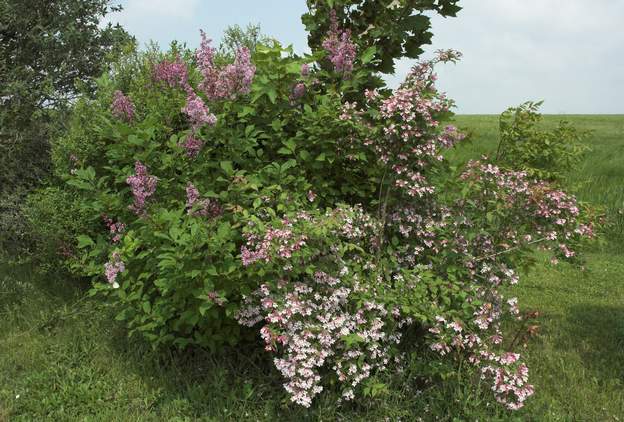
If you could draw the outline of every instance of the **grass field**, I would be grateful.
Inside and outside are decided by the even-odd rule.
[[[474,383],[462,382],[462,377],[421,391],[416,373],[407,372],[388,380],[390,388],[385,395],[338,407],[331,392],[323,395],[308,412],[289,405],[278,375],[263,355],[246,351],[217,355],[196,351],[173,355],[154,353],[143,342],[127,339],[124,331],[110,316],[112,312],[85,297],[83,288],[70,281],[36,275],[30,267],[0,267],[0,420],[51,421],[91,420],[95,421],[280,420],[524,420],[547,421],[624,421],[624,116],[565,116],[581,128],[593,131],[588,141],[593,149],[569,177],[570,184],[577,186],[580,199],[603,206],[609,224],[605,242],[589,249],[584,270],[564,264],[553,266],[545,260],[514,289],[525,309],[540,310],[540,334],[526,351],[536,392],[524,409],[511,415],[490,403],[491,397]],[[473,133],[472,142],[461,147],[454,158],[459,161],[493,151],[497,141],[497,118],[493,116],[458,116],[457,124]],[[561,117],[545,116],[545,124],[554,125]]]

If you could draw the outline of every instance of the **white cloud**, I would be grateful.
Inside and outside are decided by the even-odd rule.
[[[140,20],[149,19],[154,17],[181,20],[191,20],[197,13],[200,4],[200,0],[128,0],[124,5],[124,9],[121,14],[122,18],[126,20]]]
[[[531,99],[545,99],[544,111],[554,113],[624,113],[624,59],[621,54],[624,43],[624,32],[621,28],[624,17],[624,0],[465,0],[457,18],[433,17],[433,46],[428,48],[429,53],[439,48],[454,48],[464,52],[464,58],[459,64],[443,66],[440,70],[439,86],[457,100],[459,112],[480,113],[497,113],[509,106]],[[390,79],[395,85],[405,74],[413,62],[401,61],[397,74]]]

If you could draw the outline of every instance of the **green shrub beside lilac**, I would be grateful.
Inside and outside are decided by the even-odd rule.
[[[545,130],[539,127],[543,116],[538,112],[542,102],[526,102],[517,107],[511,107],[501,114],[499,123],[500,137],[497,153],[497,163],[526,171],[530,175],[544,180],[558,181],[576,165],[580,163],[583,154],[588,150],[588,146],[583,144],[583,140],[588,134],[577,129],[568,122],[562,120],[557,127],[551,130]]]
[[[520,407],[533,392],[527,369],[500,328],[505,315],[522,320],[516,299],[503,297],[501,287],[518,282],[518,270],[529,265],[534,247],[549,249],[556,258],[573,259],[578,242],[592,235],[592,226],[573,197],[521,171],[502,169],[484,159],[454,171],[445,162],[443,153],[464,138],[456,128],[441,123],[450,117],[453,102],[435,88],[434,64],[458,60],[457,52],[441,50],[433,61],[418,63],[398,89],[368,90],[376,47],[358,48],[334,13],[320,49],[302,57],[275,42],[256,45],[255,52],[241,46],[230,64],[218,60],[205,34],[195,54],[176,48],[162,56],[153,52],[124,62],[113,75],[99,79],[98,98],[78,103],[70,133],[55,146],[56,171],[77,203],[72,209],[88,218],[70,230],[79,233],[64,257],[73,272],[93,278],[95,291],[119,306],[119,319],[156,346],[221,348],[259,332],[266,350],[272,354],[292,401],[307,406],[328,385],[339,385],[344,400],[351,400],[359,390],[373,392],[372,377],[379,371],[400,369],[407,346],[400,341],[406,336],[429,347],[443,359],[466,358],[490,385],[498,401],[512,410]]]

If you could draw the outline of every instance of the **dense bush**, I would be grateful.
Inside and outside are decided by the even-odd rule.
[[[0,6],[0,127],[0,253],[13,259],[22,257],[36,245],[33,241],[22,206],[28,193],[49,177],[51,169],[50,142],[64,131],[66,117],[73,101],[80,95],[90,95],[95,88],[94,78],[100,75],[134,41],[120,26],[102,25],[101,21],[107,13],[117,11],[119,7],[111,6],[109,0],[1,0]]]
[[[167,55],[151,52],[125,59],[113,74],[101,77],[96,100],[83,99],[77,104],[69,133],[54,146],[55,171],[67,183],[63,191],[42,191],[50,204],[67,194],[67,209],[76,215],[64,233],[79,233],[64,255],[71,270],[94,279],[94,289],[120,306],[119,319],[157,346],[199,346],[213,348],[236,343],[257,328],[294,402],[308,407],[314,396],[331,383],[338,384],[346,401],[360,388],[372,394],[379,387],[371,381],[376,372],[401,366],[404,335],[428,346],[443,359],[465,357],[491,385],[498,401],[515,410],[533,393],[526,367],[512,349],[527,333],[504,340],[501,325],[504,315],[522,319],[516,299],[503,297],[501,286],[518,283],[518,269],[530,265],[532,248],[540,245],[562,258],[573,258],[576,244],[593,231],[573,197],[521,171],[504,170],[484,160],[455,171],[444,162],[445,151],[464,138],[455,128],[441,123],[450,118],[453,102],[435,89],[434,64],[458,59],[454,51],[440,51],[433,61],[416,64],[399,89],[364,90],[372,76],[366,65],[376,60],[376,47],[358,48],[333,12],[320,48],[301,58],[275,42],[258,44],[254,52],[241,46],[230,61],[218,56],[205,37],[195,54],[175,46]]]
[[[542,115],[538,112],[541,102],[527,102],[517,107],[511,107],[500,115],[500,137],[496,160],[504,165],[523,170],[532,176],[542,179],[554,181],[560,180],[565,173],[572,169],[574,165],[578,164],[588,147],[582,143],[587,134],[577,129],[568,122],[562,120],[557,127],[552,130],[546,130],[540,126]]]

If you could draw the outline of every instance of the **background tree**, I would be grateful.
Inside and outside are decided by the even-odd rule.
[[[19,213],[15,207],[20,204],[23,193],[35,186],[47,175],[50,167],[49,150],[50,140],[56,136],[64,125],[67,108],[80,93],[91,94],[95,87],[92,78],[100,75],[121,53],[124,46],[134,44],[133,38],[118,25],[100,25],[103,18],[107,13],[121,10],[119,6],[111,6],[109,0],[0,0],[0,223],[2,244],[18,234],[5,232],[5,228],[16,227]]]
[[[255,51],[258,44],[266,44],[270,42],[271,38],[261,32],[261,25],[250,23],[244,28],[236,24],[228,26],[224,31],[219,47],[219,52],[227,60],[233,60],[236,52],[239,48],[244,47],[248,48],[251,52]]]
[[[330,21],[329,17],[331,10],[335,10],[337,18],[342,27],[351,31],[352,37],[362,51],[368,47],[375,46],[377,50],[375,61],[371,61],[368,66],[373,70],[385,73],[393,73],[395,60],[402,57],[417,58],[423,51],[422,46],[430,43],[432,38],[430,18],[426,13],[432,11],[444,16],[454,17],[461,8],[458,0],[307,0],[309,12],[301,17],[309,33],[308,43],[312,50],[320,50],[324,38],[329,29]]]
[[[47,170],[47,154],[49,139],[57,129],[55,120],[62,122],[59,115],[80,91],[91,92],[94,87],[92,78],[101,74],[109,61],[119,55],[122,46],[133,40],[119,25],[100,26],[101,20],[108,12],[121,10],[118,6],[109,6],[109,0],[0,0],[0,170],[0,192],[5,193],[37,182]]]

